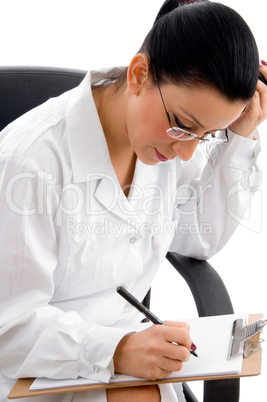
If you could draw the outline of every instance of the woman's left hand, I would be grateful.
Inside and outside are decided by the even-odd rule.
[[[267,118],[267,86],[262,81],[258,80],[258,81],[255,93],[252,99],[237,120],[230,124],[229,129],[240,136],[247,137]],[[262,61],[262,65],[260,71],[267,81],[267,63]]]

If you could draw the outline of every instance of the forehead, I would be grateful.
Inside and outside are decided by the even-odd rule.
[[[166,84],[161,88],[164,92],[164,98],[168,111],[182,117],[186,118],[189,122],[211,129],[226,127],[239,116],[246,105],[245,103],[240,101],[232,102],[227,99],[215,89],[207,86],[202,85],[191,87],[183,85]],[[192,115],[196,119],[192,120]],[[196,124],[197,120],[200,124]]]

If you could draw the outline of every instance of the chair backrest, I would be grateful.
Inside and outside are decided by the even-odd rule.
[[[73,69],[42,67],[27,67],[0,67],[0,130],[17,118],[26,112],[44,102],[49,98],[57,96],[79,85],[86,74],[86,71]]]
[[[57,96],[79,85],[82,80],[86,75],[86,71],[82,70],[61,68],[45,67],[0,67],[0,131],[10,123],[23,114],[46,101],[50,98]],[[148,308],[150,303],[150,289],[143,302]]]

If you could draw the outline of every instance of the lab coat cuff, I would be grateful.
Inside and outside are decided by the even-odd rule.
[[[114,377],[114,373],[113,356],[116,348],[121,339],[130,332],[129,329],[114,328],[108,327],[103,327],[97,326],[95,330],[86,336],[83,342],[79,358],[79,376],[85,378],[89,378],[93,380],[108,383],[111,377]]]
[[[220,164],[233,168],[245,171],[252,171],[254,166],[256,165],[256,162],[261,149],[258,132],[256,129],[250,136],[246,138],[238,135],[234,133],[228,129],[227,132],[228,132],[229,142],[214,147],[214,151]]]

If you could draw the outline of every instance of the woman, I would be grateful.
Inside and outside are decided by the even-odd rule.
[[[140,324],[141,316],[116,293],[117,285],[125,285],[140,301],[144,297],[161,262],[168,250],[203,259],[209,258],[223,247],[238,225],[238,219],[248,207],[252,190],[257,184],[256,161],[260,148],[255,129],[267,116],[267,89],[263,82],[258,81],[259,69],[258,51],[253,37],[247,25],[236,12],[220,4],[203,1],[165,1],[149,34],[127,69],[89,73],[79,87],[45,103],[8,126],[1,134],[1,279],[1,315],[0,360],[3,401],[16,378],[26,377],[72,378],[85,377],[107,382],[116,372],[153,379],[165,377],[174,371],[180,370],[195,348],[189,329],[184,323],[168,322],[168,327]],[[131,389],[88,392],[35,398],[39,401],[167,401],[178,400],[171,384]],[[267,65],[262,61],[261,72],[267,79]]]

